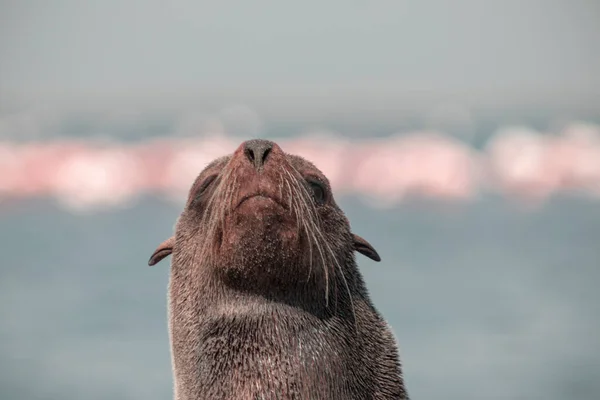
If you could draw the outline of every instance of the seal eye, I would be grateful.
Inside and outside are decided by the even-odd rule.
[[[315,199],[318,204],[322,204],[325,202],[326,196],[324,187],[319,183],[313,180],[308,180],[309,187],[310,187],[313,195]]]
[[[212,175],[208,177],[198,186],[194,193],[194,201],[198,201],[203,193],[207,190],[211,183],[216,179],[217,175]]]

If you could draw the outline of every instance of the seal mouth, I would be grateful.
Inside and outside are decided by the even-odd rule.
[[[273,196],[268,195],[264,193],[252,193],[254,194],[249,194],[242,197],[234,209],[238,209],[242,204],[251,199],[259,198],[260,199],[271,202],[278,205],[285,210],[289,209],[288,208],[282,201],[277,198]]]

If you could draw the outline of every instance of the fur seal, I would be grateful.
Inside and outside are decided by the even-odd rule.
[[[174,399],[179,400],[215,399],[325,399],[330,400],[407,399],[397,345],[392,332],[371,301],[355,260],[354,250],[379,262],[379,254],[366,240],[352,233],[346,216],[335,203],[328,180],[313,164],[298,156],[284,153],[276,143],[264,140],[251,140],[242,143],[231,155],[216,159],[201,172],[191,187],[185,207],[177,221],[174,236],[159,244],[148,263],[153,266],[172,253],[168,306],[169,329],[174,379]]]

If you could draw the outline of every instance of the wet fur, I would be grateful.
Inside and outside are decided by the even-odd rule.
[[[275,145],[262,170],[258,170],[243,156],[243,144],[233,155],[216,160],[201,173],[192,187],[186,206],[176,225],[175,236],[160,245],[150,263],[155,264],[171,252],[173,257],[169,287],[169,330],[177,400],[208,399],[407,399],[395,338],[388,326],[371,302],[355,260],[355,249],[377,260],[379,256],[365,240],[352,234],[347,218],[335,203],[327,180],[315,166],[300,157],[285,154]],[[319,180],[329,195],[325,204],[317,204],[306,182],[307,177]],[[236,208],[245,195],[258,191],[275,201],[254,198]],[[217,176],[201,195],[197,191],[209,176]]]

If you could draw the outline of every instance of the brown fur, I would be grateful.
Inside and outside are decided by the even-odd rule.
[[[354,250],[379,262],[379,255],[365,239],[351,233],[348,219],[335,203],[326,177],[311,163],[297,156],[285,154],[275,143],[256,140],[242,143],[233,154],[216,160],[204,169],[192,187],[187,203],[176,225],[175,236],[162,243],[152,255],[149,264],[154,265],[172,252],[173,257],[169,287],[169,325],[175,384],[175,400],[214,399],[407,399],[396,343],[391,330],[373,305],[355,261]],[[314,193],[310,181],[319,183]]]

